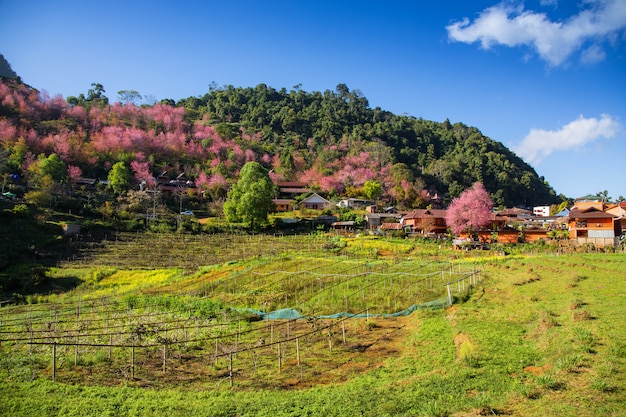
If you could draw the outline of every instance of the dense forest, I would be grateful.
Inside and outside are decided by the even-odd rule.
[[[62,194],[59,185],[76,183],[79,178],[106,180],[114,168],[121,169],[120,176],[128,175],[128,188],[121,187],[118,194],[154,185],[160,174],[175,179],[183,173],[212,201],[222,200],[247,161],[257,161],[267,168],[274,181],[298,181],[327,196],[361,196],[366,182],[376,182],[382,186],[380,200],[407,208],[427,207],[433,189],[448,202],[477,181],[483,183],[497,207],[504,207],[552,204],[564,200],[531,167],[500,143],[485,136],[476,128],[446,120],[441,123],[392,113],[370,105],[360,92],[340,83],[333,91],[307,92],[298,87],[277,90],[263,84],[250,88],[212,85],[206,95],[173,101],[168,98],[158,103],[140,104],[141,96],[133,90],[119,92],[119,101],[110,102],[102,85],[94,83],[88,93],[66,98],[59,96],[51,97],[23,84],[19,78],[4,78],[0,82],[0,173],[5,189],[21,195],[39,190],[44,194]]]

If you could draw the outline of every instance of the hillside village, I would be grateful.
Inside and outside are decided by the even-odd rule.
[[[626,202],[606,203],[599,196],[589,195],[575,199],[573,206],[551,215],[549,206],[536,206],[531,209],[519,208],[509,208],[492,211],[490,225],[480,229],[471,236],[463,234],[455,241],[462,243],[476,241],[483,243],[527,243],[554,240],[570,241],[580,245],[592,245],[600,248],[611,247],[618,248],[623,241],[626,230]],[[441,207],[441,200],[436,191],[429,195],[429,200],[434,208],[412,210],[407,212],[401,212],[394,207],[380,207],[376,201],[357,198],[344,198],[334,203],[313,192],[302,183],[278,183],[281,197],[274,199],[276,212],[289,212],[296,209],[313,210],[324,210],[336,208],[365,210],[362,221],[333,221],[330,225],[335,231],[352,233],[360,228],[364,230],[388,234],[401,231],[410,236],[429,237],[439,239],[449,236],[449,228],[446,222],[446,209]],[[298,201],[294,197],[305,194],[305,198]]]
[[[551,206],[536,206],[531,209],[515,207],[492,211],[490,225],[477,230],[472,236],[461,234],[455,241],[458,247],[467,248],[473,241],[483,244],[502,243],[509,244],[556,240],[571,242],[575,244],[601,248],[618,248],[624,241],[626,233],[626,202],[608,203],[596,194],[575,198],[573,205],[553,214],[549,213]],[[382,234],[402,233],[408,236],[441,239],[451,235],[446,220],[447,209],[443,207],[443,199],[435,188],[423,190],[422,196],[431,208],[406,211],[392,206],[381,206],[378,201],[349,197],[341,197],[335,202],[328,200],[303,183],[276,181],[277,197],[273,199],[275,213],[289,213],[295,210],[331,212],[339,210],[365,211],[361,220],[338,221],[336,215],[320,215],[315,218],[314,224],[326,225],[336,232],[351,233],[361,230]],[[183,189],[187,192],[195,189],[195,184],[182,173],[173,180],[167,180],[164,174],[156,179],[159,191],[170,196]],[[299,218],[280,217],[280,222],[287,225],[297,223]]]

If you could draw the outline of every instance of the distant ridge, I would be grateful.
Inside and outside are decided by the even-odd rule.
[[[0,76],[8,78],[18,78],[18,74],[14,72],[9,63],[4,57],[1,53],[0,55]]]

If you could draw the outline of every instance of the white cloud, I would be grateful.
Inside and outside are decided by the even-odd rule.
[[[545,157],[556,151],[563,151],[580,148],[589,143],[597,140],[601,138],[612,138],[621,130],[621,126],[617,120],[606,114],[602,114],[600,118],[584,118],[582,115],[577,119],[565,125],[559,130],[554,131],[538,129],[531,129],[530,133],[526,136],[518,146],[514,148],[515,152],[529,163],[534,164],[538,163]]]
[[[482,48],[488,49],[495,45],[502,45],[511,47],[524,45],[533,48],[535,52],[551,66],[557,66],[563,63],[573,54],[589,43],[594,44],[583,57],[588,63],[603,57],[599,44],[617,33],[626,29],[626,0],[590,0],[581,3],[587,7],[565,21],[551,21],[546,14],[522,9],[524,6],[513,6],[509,3],[502,3],[486,9],[472,22],[467,18],[446,26],[450,40],[467,43],[480,42]]]
[[[581,52],[581,62],[587,64],[592,64],[603,61],[606,57],[605,51],[597,45],[593,45],[586,49]]]

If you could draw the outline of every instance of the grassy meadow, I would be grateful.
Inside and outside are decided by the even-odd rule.
[[[25,304],[0,307],[0,415],[125,416],[476,416],[486,415],[537,416],[625,416],[626,410],[626,254],[604,253],[557,254],[543,247],[506,255],[501,251],[456,252],[447,246],[414,240],[365,237],[344,238],[319,234],[297,237],[201,237],[125,236],[96,249],[87,247],[83,257],[49,270],[50,279],[79,283],[72,289],[54,294],[29,296]],[[273,311],[302,314],[273,320],[255,313]],[[447,300],[450,294],[454,304],[429,306],[433,300]],[[396,314],[413,306],[410,314]]]

